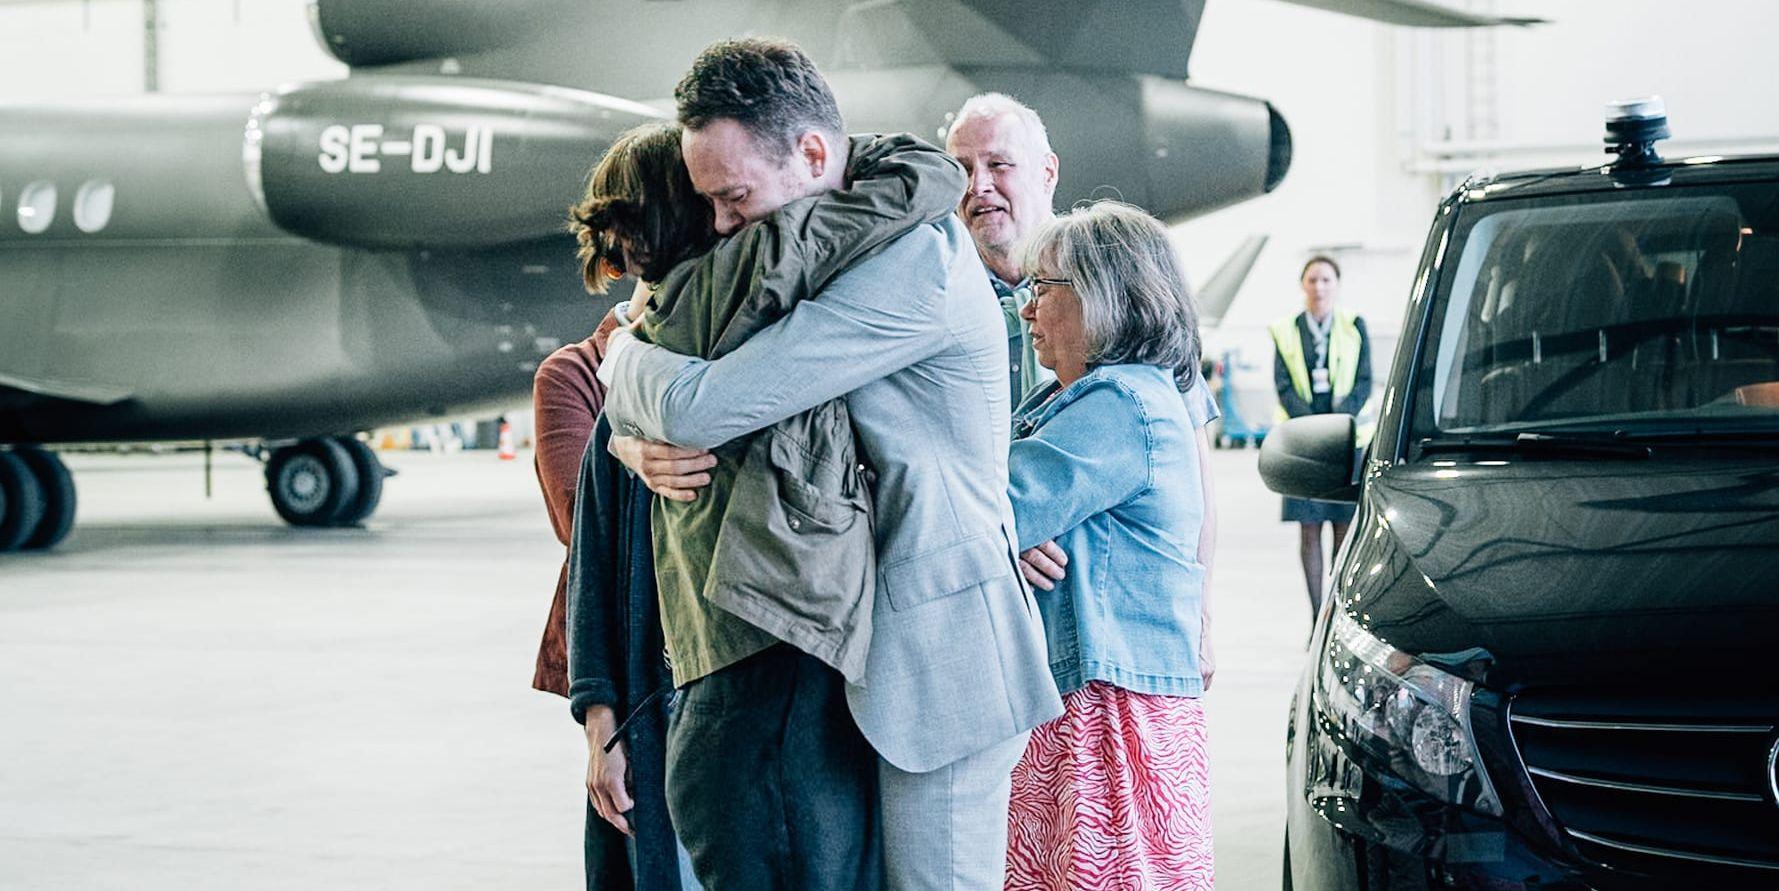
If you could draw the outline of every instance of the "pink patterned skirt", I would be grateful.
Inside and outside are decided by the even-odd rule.
[[[1210,889],[1214,886],[1206,721],[1200,698],[1140,694],[1096,681],[1064,698],[1064,715],[1034,730],[1025,753],[1013,771],[1009,822],[1006,889],[1072,891],[1079,889]]]

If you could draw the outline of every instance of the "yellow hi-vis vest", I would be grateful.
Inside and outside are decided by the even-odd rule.
[[[1353,314],[1336,310],[1329,337],[1328,358],[1332,400],[1337,405],[1351,393],[1357,378],[1358,363],[1362,342]],[[1298,313],[1280,320],[1269,326],[1271,336],[1290,377],[1294,391],[1306,402],[1312,401],[1310,375],[1297,323]],[[1356,432],[1357,446],[1362,447],[1368,444],[1374,431],[1374,424],[1360,424]],[[1277,410],[1277,418],[1281,421],[1288,417],[1282,405]]]

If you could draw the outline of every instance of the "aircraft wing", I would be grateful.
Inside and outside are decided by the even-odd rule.
[[[1485,27],[1507,25],[1526,25],[1544,23],[1543,18],[1505,17],[1472,13],[1427,0],[1282,0],[1288,3],[1361,17],[1395,25],[1418,27]]]
[[[906,0],[908,7],[922,7],[916,20],[938,26],[946,18],[944,6],[965,12],[1001,34],[1015,40],[1041,58],[1063,68],[1129,71],[1185,80],[1188,60],[1206,0],[1084,0],[1034,3],[1027,0]],[[958,52],[945,54],[956,61],[982,57],[985,46],[994,47],[994,41],[970,40],[958,42]],[[923,28],[932,39],[944,41],[944,34],[958,35],[954,27]]]
[[[1025,62],[1037,57],[1063,68],[1124,71],[1184,80],[1206,0],[1076,0],[1069,2],[1018,0],[902,0],[901,4],[944,58],[955,63],[993,64],[1023,56]],[[1480,27],[1536,24],[1543,19],[1475,14],[1428,0],[1282,0],[1288,3],[1355,16],[1395,25],[1417,27]],[[859,4],[860,8],[886,5],[880,2]],[[1009,37],[1018,47],[1006,46]]]
[[[1214,328],[1222,321],[1268,240],[1267,235],[1255,235],[1245,240],[1216,271],[1196,295],[1201,328]]]
[[[0,372],[0,395],[28,402],[43,400],[57,400],[99,406],[109,406],[129,399],[134,395],[124,389],[103,385],[85,384],[26,377]]]

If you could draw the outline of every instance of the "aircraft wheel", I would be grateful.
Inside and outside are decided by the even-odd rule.
[[[356,526],[366,520],[376,509],[380,502],[384,478],[389,475],[372,448],[355,437],[340,437],[336,441],[346,451],[352,462],[357,476],[358,486],[355,496],[342,513],[331,525],[344,526]]]
[[[42,487],[24,460],[12,451],[0,451],[0,553],[10,552],[18,549],[30,538],[40,524],[44,511],[44,496]]]
[[[67,537],[74,523],[77,503],[75,483],[70,472],[58,455],[42,449],[28,448],[18,450],[13,453],[25,464],[38,484],[43,496],[43,513],[36,528],[21,546],[27,550],[51,549]]]
[[[278,515],[293,526],[312,527],[333,525],[352,504],[359,488],[358,474],[352,458],[341,444],[331,439],[313,439],[275,450],[266,466],[267,488]]]

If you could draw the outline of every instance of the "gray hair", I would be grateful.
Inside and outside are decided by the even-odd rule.
[[[1037,274],[1041,267],[1053,268],[1058,277],[1068,279],[1081,302],[1089,365],[1150,364],[1172,369],[1179,389],[1185,391],[1195,381],[1201,354],[1197,310],[1180,263],[1162,224],[1137,206],[1104,199],[1049,220],[1034,232],[1024,248],[1023,267],[1028,274]]]
[[[1034,110],[1010,96],[999,92],[988,92],[969,97],[956,113],[947,132],[953,131],[965,122],[974,118],[996,118],[1008,115],[1015,117],[1022,123],[1039,154],[1047,155],[1052,152],[1045,125]]]

